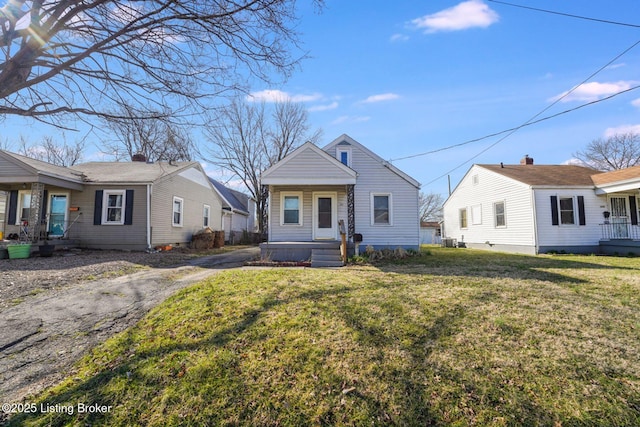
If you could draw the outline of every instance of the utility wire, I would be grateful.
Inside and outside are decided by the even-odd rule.
[[[559,12],[543,9],[520,5],[497,0],[487,0],[487,1],[513,7],[519,8],[557,15],[579,19],[604,23],[636,28],[640,28],[640,25],[601,19],[582,16],[578,15]]]
[[[616,96],[638,88],[638,86],[625,90],[619,92],[601,99],[587,103],[571,109],[537,120],[536,119],[580,87],[627,53],[640,44],[640,40],[638,40],[585,79],[532,117],[521,125],[505,130],[469,140],[459,143],[443,147],[429,151],[407,156],[397,158],[388,160],[391,162],[419,157],[459,147],[507,133],[510,134],[498,141],[500,142],[520,129],[585,107],[612,98]]]

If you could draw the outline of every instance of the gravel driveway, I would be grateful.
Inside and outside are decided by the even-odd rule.
[[[226,268],[242,266],[245,261],[258,257],[259,249],[252,247],[222,254],[197,257],[188,253],[161,253],[155,254],[93,251],[86,251],[58,254],[51,258],[36,258],[21,260],[0,260],[0,403],[21,402],[25,397],[57,382],[67,374],[70,367],[90,348],[137,322],[147,311],[178,290]]]

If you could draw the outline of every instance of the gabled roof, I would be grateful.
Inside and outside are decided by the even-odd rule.
[[[167,176],[184,170],[194,166],[199,168],[198,162],[156,162],[152,163],[140,162],[89,162],[81,164],[74,165],[73,169],[83,174],[85,183],[151,183]]]
[[[496,165],[478,164],[477,166],[520,182],[532,186],[585,186],[594,187],[594,182],[592,176],[603,173],[587,167],[572,165]]]
[[[346,134],[343,134],[321,149],[326,151],[342,143],[347,142],[351,145],[359,147],[358,149],[378,162],[417,188],[419,188],[420,184],[419,182],[402,171],[389,162],[385,160]]]
[[[263,172],[261,178],[262,184],[275,185],[316,185],[329,184],[333,185],[348,184],[356,184],[356,172],[310,142],[306,142],[284,158]]]
[[[238,191],[228,188],[218,181],[210,177],[209,180],[220,195],[223,200],[223,208],[230,209],[230,210],[249,215],[249,209],[248,204],[250,197]]]

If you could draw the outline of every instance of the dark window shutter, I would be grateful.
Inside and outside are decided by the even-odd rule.
[[[582,225],[586,225],[585,207],[584,204],[584,196],[578,196],[577,199],[578,204],[579,224]]]
[[[559,225],[559,216],[558,207],[557,196],[550,196],[551,204],[552,224],[553,225]]]
[[[636,201],[636,197],[634,196],[629,196],[630,216],[632,225],[638,225],[638,211]]]
[[[17,215],[18,192],[18,190],[12,190],[9,194],[9,200],[8,223],[10,225],[16,225]]]
[[[134,194],[134,190],[126,190],[125,205],[125,217],[124,224],[127,225],[131,225],[132,223],[132,219]]]
[[[101,225],[102,221],[102,214],[103,194],[103,190],[96,190],[95,194],[94,215],[94,220],[93,224],[96,225]]]

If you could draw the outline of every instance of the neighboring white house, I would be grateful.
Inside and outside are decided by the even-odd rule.
[[[607,173],[575,165],[534,165],[532,158],[525,156],[519,165],[473,165],[465,175],[444,204],[444,238],[454,239],[468,247],[532,254],[551,252],[584,253],[627,253],[640,251],[640,230],[638,226],[640,186],[640,166]]]
[[[225,241],[234,244],[239,243],[246,232],[252,234],[256,232],[256,204],[254,199],[243,193],[225,186],[221,183],[211,178],[208,178],[222,199],[222,228],[225,233]]]
[[[314,243],[340,242],[340,223],[351,244],[361,237],[363,246],[372,246],[376,248],[419,248],[418,182],[347,135],[342,135],[322,149],[308,142],[262,173],[262,184],[268,187],[269,212],[266,227],[268,231],[268,242],[262,245],[262,252],[272,258],[308,259]]]

